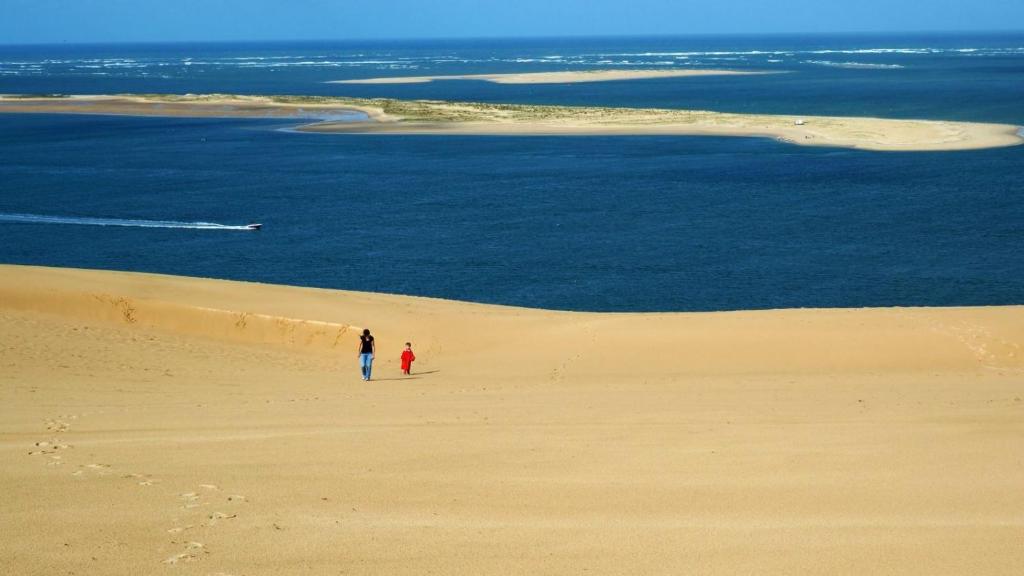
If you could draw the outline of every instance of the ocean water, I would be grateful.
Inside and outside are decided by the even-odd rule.
[[[0,262],[120,269],[443,297],[483,302],[575,310],[630,311],[1024,303],[1024,147],[959,152],[889,153],[801,147],[761,138],[673,137],[478,137],[304,134],[288,130],[295,121],[0,114]],[[418,42],[0,47],[0,93],[206,92],[343,95],[591,105],[695,108],[727,111],[958,119],[1024,124],[1024,34],[960,36],[715,37]],[[667,79],[563,85],[497,85],[469,80],[409,85],[341,85],[328,80],[390,76],[681,66],[779,71],[774,75]],[[243,229],[252,220],[265,224],[259,233]]]

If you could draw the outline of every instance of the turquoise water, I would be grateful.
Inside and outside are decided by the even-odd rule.
[[[0,114],[0,258],[1,262],[122,269],[422,295],[507,304],[578,310],[709,310],[820,306],[1024,304],[1024,199],[1021,192],[1024,147],[943,153],[881,153],[795,146],[759,138],[665,137],[465,137],[316,135],[291,132],[289,121]],[[1024,36],[727,37],[346,44],[0,47],[0,93],[208,92],[324,94],[620,106],[654,106],[737,111],[964,119],[1024,124]],[[415,85],[338,85],[325,81],[359,77],[672,66],[741,68],[785,72],[766,76],[688,78],[546,86],[519,86],[457,80]],[[260,233],[243,228],[252,220],[266,224]]]

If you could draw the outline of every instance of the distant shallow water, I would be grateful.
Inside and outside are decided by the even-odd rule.
[[[211,93],[336,95],[609,106],[640,106],[809,115],[848,115],[965,120],[1024,124],[1024,83],[1019,82],[1024,50],[1024,34],[1019,33],[949,34],[805,35],[421,41],[98,45],[0,46],[0,93]],[[754,77],[684,78],[611,83],[600,87],[584,85],[519,86],[476,82],[430,83],[415,85],[330,85],[326,81],[391,76],[458,75],[605,69],[670,69],[674,68],[785,71],[789,74]]]

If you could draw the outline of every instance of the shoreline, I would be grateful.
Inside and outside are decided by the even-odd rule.
[[[744,71],[720,69],[650,69],[646,70],[594,70],[522,73],[447,75],[379,77],[360,79],[336,80],[325,82],[331,84],[408,84],[427,83],[437,81],[464,80],[484,81],[499,84],[545,84],[578,83],[688,77],[751,75],[775,74],[786,73],[781,71]]]
[[[50,97],[0,96],[0,113],[54,113],[197,117],[288,118],[319,120],[295,127],[303,132],[364,134],[585,136],[590,135],[631,135],[769,137],[796,145],[834,147],[879,151],[952,151],[1014,146],[1024,143],[1018,125],[930,120],[903,120],[878,118],[743,114],[685,110],[522,105],[327,97],[214,95],[129,95]],[[324,121],[316,115],[356,113],[366,114],[367,121]]]

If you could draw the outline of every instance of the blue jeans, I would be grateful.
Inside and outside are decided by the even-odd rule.
[[[373,359],[373,354],[369,353],[362,353],[359,357],[361,367],[364,380],[369,380],[371,376],[371,372]]]

